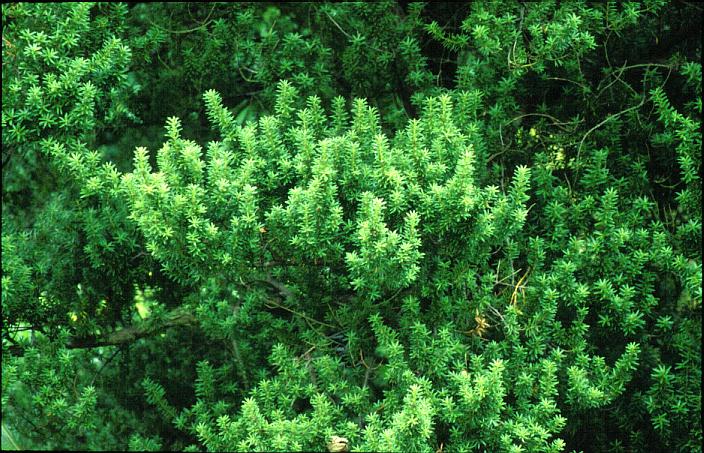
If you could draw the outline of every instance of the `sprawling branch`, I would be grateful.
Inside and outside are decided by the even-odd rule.
[[[191,312],[183,308],[177,308],[161,316],[153,318],[137,324],[100,336],[73,338],[67,346],[69,349],[119,345],[132,342],[142,338],[154,335],[172,327],[187,326],[194,325],[196,320]]]

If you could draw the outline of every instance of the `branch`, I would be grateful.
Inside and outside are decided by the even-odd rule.
[[[349,40],[353,40],[354,38],[341,27],[331,16],[327,11],[323,10],[324,13],[329,19]],[[374,46],[369,45],[369,49],[370,48],[375,51],[380,53],[383,51],[382,50]],[[358,31],[356,35],[359,35]]]
[[[589,135],[591,133],[609,121],[613,120],[619,117],[624,114],[643,106],[647,97],[644,95],[640,103],[617,113],[612,115],[608,115],[605,119],[590,129],[586,133],[582,138],[578,146],[577,152],[576,161],[579,161],[581,149],[584,142]]]
[[[93,386],[94,383],[97,378],[103,370],[122,350],[122,348],[117,348],[113,354],[109,357],[107,361],[103,362],[100,368],[96,374],[93,377],[91,381],[90,386]]]
[[[309,322],[313,322],[326,327],[335,328],[335,326],[329,324],[315,319],[308,316],[302,313],[292,309],[277,302],[272,300],[268,300],[266,304],[268,308],[279,308],[289,312],[307,321],[311,327],[315,330],[315,328]],[[320,334],[324,337],[325,335]]]
[[[552,115],[540,113],[527,113],[515,117],[502,125],[508,125],[517,120],[525,117],[534,116],[544,117],[554,121],[550,124],[556,126],[566,131],[571,131],[567,128],[563,126],[567,125],[578,124],[584,122],[584,120],[578,120],[566,122],[561,121]]]
[[[211,22],[209,20],[215,8],[216,4],[213,4],[209,13],[203,23],[196,27],[191,29],[185,30],[171,30],[160,26],[149,19],[148,20],[151,25],[165,32],[173,34],[185,34],[193,32],[203,28],[207,26]]]
[[[284,297],[285,300],[288,300],[294,297],[293,291],[289,288],[283,283],[273,278],[270,273],[267,273],[267,279],[263,281],[279,291],[280,295]]]
[[[158,317],[100,336],[73,338],[66,347],[69,349],[86,348],[90,348],[102,346],[111,346],[120,345],[133,342],[141,338],[151,336],[172,327],[189,326],[196,324],[196,320],[192,313],[182,308],[178,308],[166,313],[163,317]]]

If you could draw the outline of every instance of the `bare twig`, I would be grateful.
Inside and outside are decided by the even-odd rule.
[[[512,59],[512,55],[516,56],[515,55],[515,51],[518,39],[522,32],[525,10],[525,6],[522,5],[521,9],[520,18],[518,29],[512,48],[510,48],[507,57],[507,63],[509,70],[513,68],[529,67],[534,64],[519,65]]]
[[[515,121],[524,117],[535,116],[544,117],[549,119],[553,121],[551,125],[557,126],[566,131],[570,131],[571,130],[563,126],[568,125],[575,125],[584,122],[584,120],[565,122],[561,121],[555,117],[551,115],[542,113],[527,113],[514,117],[503,125],[508,125]]]
[[[348,39],[352,40],[353,38],[350,34],[345,31],[330,15],[327,11],[323,10],[324,13],[333,23]],[[378,52],[383,52],[382,50],[377,48],[373,46],[368,46],[372,49]]]
[[[615,114],[607,116],[605,119],[590,129],[582,138],[578,146],[576,161],[579,162],[580,154],[583,143],[590,134],[597,129],[608,122],[619,117],[624,114],[633,110],[639,108],[644,105],[647,96],[643,96],[643,98],[640,103],[636,105],[621,111]]]
[[[149,20],[150,24],[159,29],[168,33],[175,34],[184,34],[193,32],[203,28],[208,25],[211,21],[209,20],[215,8],[216,4],[217,3],[213,3],[209,13],[205,20],[198,26],[194,28],[186,30],[171,30],[160,26],[153,22],[154,21]],[[190,16],[190,11],[189,14]]]
[[[273,305],[272,309],[273,308],[280,308],[302,318],[307,321],[312,322],[328,327],[332,328],[336,327],[327,323],[317,320],[306,315],[302,313],[285,306],[273,301],[269,301],[267,302]]]
[[[118,347],[114,353],[108,358],[108,360],[103,363],[97,373],[93,377],[89,386],[93,386],[94,383],[97,378],[106,366],[122,351],[122,350],[123,349]]]
[[[511,301],[512,305],[517,306],[517,298],[518,300],[517,294],[519,289],[520,289],[524,299],[525,301],[525,292],[524,288],[525,287],[520,284],[526,279],[530,272],[530,268],[529,267],[525,274],[521,277],[515,287],[511,297]]]
[[[546,77],[545,80],[557,80],[564,81],[580,86],[580,87],[585,89],[589,88],[589,86],[585,84],[565,78],[557,77]]]
[[[349,39],[353,39],[351,35],[350,35],[333,19],[327,11],[323,10],[324,13],[340,31]]]

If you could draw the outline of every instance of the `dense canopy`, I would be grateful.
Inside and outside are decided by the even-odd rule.
[[[266,3],[2,3],[2,449],[247,451],[574,452],[701,451],[702,215],[701,3],[680,1],[608,2],[559,1],[479,2]]]

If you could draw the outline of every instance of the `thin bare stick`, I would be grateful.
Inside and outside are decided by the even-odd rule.
[[[352,40],[354,38],[344,30],[330,15],[327,11],[323,10],[324,13],[333,23],[348,39]],[[373,46],[368,46],[372,49],[376,51],[381,53],[383,51]]]
[[[565,122],[561,121],[552,115],[540,113],[527,113],[514,117],[503,125],[508,125],[515,121],[524,117],[535,116],[544,117],[549,119],[553,121],[552,125],[557,126],[564,130],[569,131],[569,129],[562,126],[567,125],[575,125],[584,122],[584,120]]]
[[[149,20],[150,24],[163,31],[173,34],[184,34],[193,32],[203,28],[211,22],[209,20],[215,8],[216,4],[214,2],[209,13],[203,23],[196,27],[188,30],[171,30],[160,26],[153,22],[154,21]]]
[[[319,321],[304,314],[287,307],[272,300],[268,300],[266,304],[270,304],[274,307],[269,308],[280,308],[285,310],[310,322],[316,323],[327,327],[334,328],[336,327],[332,325],[321,321]]]
[[[93,386],[94,383],[97,378],[106,366],[123,350],[119,346],[114,353],[108,358],[108,360],[103,363],[97,373],[93,377],[89,386]]]
[[[589,135],[594,131],[603,125],[612,120],[619,117],[624,114],[628,112],[639,108],[643,106],[645,102],[646,96],[644,96],[640,103],[636,105],[609,116],[589,130],[587,132],[582,138],[579,144],[577,152],[576,161],[579,161],[581,149],[584,142]]]

